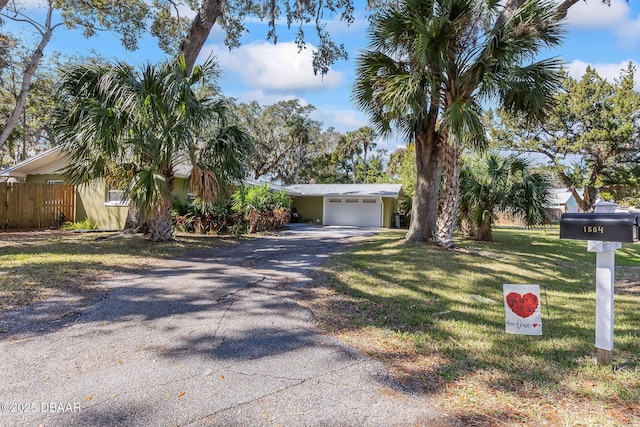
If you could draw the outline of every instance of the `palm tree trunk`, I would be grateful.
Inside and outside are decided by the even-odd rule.
[[[129,233],[142,232],[144,233],[148,227],[148,225],[146,220],[141,209],[132,201],[130,201],[126,219],[124,227],[124,231]]]
[[[223,12],[220,0],[204,0],[202,5],[193,20],[186,36],[181,43],[180,50],[184,55],[187,65],[187,73],[191,72],[199,54],[210,33],[211,30],[217,19],[222,16]]]
[[[436,243],[443,248],[449,248],[453,246],[453,242],[459,203],[460,180],[459,161],[459,151],[455,138],[449,135],[449,142],[443,145],[443,169],[444,179],[442,185],[439,212],[437,223]]]
[[[485,211],[481,221],[478,225],[476,232],[476,240],[481,241],[492,241],[492,223],[493,219],[492,216],[492,212],[488,211]]]
[[[367,144],[365,144],[363,150],[363,164],[364,178],[363,183],[367,183],[367,148],[368,148]]]
[[[173,225],[171,215],[173,204],[173,200],[172,195],[174,187],[174,178],[173,171],[169,168],[163,172],[167,182],[166,193],[160,196],[151,208],[151,217],[148,222],[149,239],[155,242],[160,241],[169,241],[174,239],[173,230]]]
[[[353,183],[356,184],[356,160],[355,155],[352,155],[351,160],[352,158],[352,175]]]
[[[295,171],[295,183],[296,185],[299,184],[299,170],[301,158],[301,149],[302,145],[301,142],[298,146],[296,162]]]
[[[461,217],[461,222],[460,226],[462,233],[465,238],[476,238],[477,234],[477,231],[475,226],[473,222],[469,219],[468,215],[465,215]]]
[[[416,142],[417,182],[413,200],[410,225],[406,240],[413,243],[428,242],[433,239],[436,229],[436,217],[441,174],[442,169],[440,147],[438,134],[435,130],[435,114],[430,120],[425,130],[416,134]]]
[[[165,196],[159,202],[153,213],[153,215],[149,222],[149,239],[155,242],[162,241],[169,241],[174,239],[171,217],[172,203],[172,198],[169,196]]]

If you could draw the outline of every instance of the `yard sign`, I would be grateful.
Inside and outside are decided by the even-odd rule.
[[[528,335],[542,335],[542,323],[540,305],[540,285],[503,284],[505,310],[506,332],[508,333]]]

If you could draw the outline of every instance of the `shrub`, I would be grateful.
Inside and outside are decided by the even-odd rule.
[[[173,224],[176,229],[183,232],[194,232],[194,225],[196,218],[191,214],[187,214],[183,215],[176,215],[172,216]]]
[[[274,228],[277,229],[282,228],[283,225],[290,222],[291,216],[290,212],[287,209],[283,208],[278,208],[271,211],[273,212],[274,220]]]
[[[278,229],[291,220],[289,211],[291,200],[284,190],[277,192],[271,191],[269,184],[257,187],[241,187],[232,195],[230,204],[211,203],[196,199],[189,205],[182,204],[178,201],[174,201],[173,222],[175,228],[181,231],[208,234],[216,234],[226,232],[233,234],[251,233]]]
[[[232,213],[231,205],[227,204],[205,202],[199,199],[195,199],[189,204],[174,203],[173,218],[173,224],[176,229],[181,231],[204,234],[219,234],[227,232],[231,232],[229,228],[244,222],[245,219],[243,214]],[[245,226],[240,227],[234,227],[234,235]]]
[[[93,223],[88,219],[86,219],[82,221],[77,221],[73,222],[67,221],[59,228],[62,230],[72,230],[76,231],[85,230],[97,230],[97,224]]]
[[[232,202],[231,206],[233,211],[239,214],[243,214],[247,222],[247,231],[250,233],[279,229],[290,220],[290,215],[289,211],[291,200],[284,190],[277,192],[271,191],[270,186],[267,184],[257,187],[244,187],[237,190],[232,196]]]

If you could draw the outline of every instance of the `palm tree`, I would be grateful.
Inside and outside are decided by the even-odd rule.
[[[124,62],[102,65],[75,65],[66,72],[60,88],[64,101],[57,113],[56,131],[63,150],[72,159],[65,173],[69,181],[77,185],[100,179],[119,185],[133,205],[139,208],[148,222],[150,238],[155,242],[173,239],[171,219],[172,194],[177,166],[187,164],[191,166],[189,186],[202,200],[211,200],[226,188],[227,182],[244,177],[244,164],[250,150],[250,141],[242,131],[234,126],[228,126],[225,119],[226,106],[224,102],[198,94],[193,87],[198,83],[205,83],[214,70],[212,63],[197,67],[188,75],[183,56],[157,66],[148,65],[138,72]]]
[[[367,156],[368,152],[374,149],[377,145],[374,141],[377,135],[374,129],[368,126],[364,126],[355,131],[355,139],[354,143],[359,146],[358,151],[363,152],[363,183],[369,182],[367,180]]]
[[[506,212],[521,218],[527,226],[544,225],[550,222],[548,211],[550,195],[549,191],[551,184],[549,179],[543,175],[531,171],[531,162],[513,155],[504,157],[493,151],[489,151],[478,155],[468,160],[461,170],[461,202],[466,207],[462,211],[466,213],[466,218],[475,230],[475,236],[477,240],[490,241],[492,237],[492,226],[496,211]]]
[[[352,176],[352,180],[355,185],[356,181],[356,165],[357,157],[361,152],[361,145],[356,131],[350,131],[340,136],[338,144],[338,150],[340,154],[346,157],[351,159]]]
[[[560,31],[556,6],[552,2],[531,0],[518,7],[496,25],[502,7],[500,2],[485,2],[478,0],[404,0],[397,6],[375,16],[371,25],[369,49],[357,58],[357,76],[353,97],[359,107],[368,112],[373,123],[383,135],[396,128],[416,143],[417,182],[413,203],[411,227],[407,235],[408,241],[435,241],[446,248],[452,244],[459,188],[457,167],[460,148],[467,145],[482,146],[485,140],[485,132],[480,119],[483,113],[481,102],[492,98],[511,112],[524,110],[534,119],[543,116],[553,90],[559,83],[560,60],[553,59],[522,65],[535,57],[544,47],[558,45]],[[441,232],[437,233],[436,214],[441,177],[444,171],[444,184],[442,189],[439,228]]]

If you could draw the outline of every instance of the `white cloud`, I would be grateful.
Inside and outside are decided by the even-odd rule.
[[[178,4],[177,9],[179,14],[181,18],[185,17],[192,20],[197,15],[197,11],[190,8],[188,5],[184,4]],[[175,10],[174,9],[170,10],[175,14]],[[220,26],[218,25],[214,25],[214,27]]]
[[[623,0],[612,0],[609,6],[598,0],[593,1],[580,1],[568,9],[567,17],[567,21],[570,26],[588,29],[610,29],[615,30],[620,23],[627,21],[627,15],[631,12],[628,4]]]
[[[363,113],[353,110],[330,110],[318,108],[318,109],[311,113],[311,118],[319,121],[323,123],[325,127],[332,127],[339,132],[344,132],[356,130],[363,126],[367,126],[368,122],[366,117]]]
[[[248,103],[254,101],[258,102],[261,106],[271,105],[281,101],[293,100],[298,99],[303,106],[308,104],[305,100],[300,98],[294,94],[290,93],[265,93],[265,91],[257,89],[258,90],[247,91],[235,96],[239,102]]]
[[[608,30],[615,34],[617,38],[617,47],[630,50],[635,48],[640,40],[640,16],[632,16],[632,11],[628,4],[625,0],[611,0],[610,5],[604,4],[600,1],[595,0],[591,1],[582,1],[577,3],[569,9],[567,16],[567,20],[570,26],[581,29],[590,30]]]
[[[574,60],[565,66],[570,76],[577,80],[581,79],[585,72],[588,65],[589,66],[597,71],[598,75],[610,82],[613,83],[615,79],[619,78],[622,70],[627,68],[629,60],[622,61],[619,63],[597,63],[593,64],[578,60]],[[636,71],[635,78],[635,82],[634,86],[636,90],[640,91],[640,76]],[[630,61],[635,65],[636,69],[640,71],[640,64],[636,61]]]
[[[206,58],[211,52],[217,57],[220,67],[225,74],[232,73],[238,76],[246,87],[267,91],[289,92],[303,90],[320,90],[334,88],[342,84],[344,80],[344,73],[332,69],[326,76],[314,75],[311,63],[313,46],[309,45],[299,53],[296,45],[292,42],[280,43],[276,45],[263,41],[243,45],[236,49],[231,50],[221,45],[210,45],[203,49],[202,58]]]

